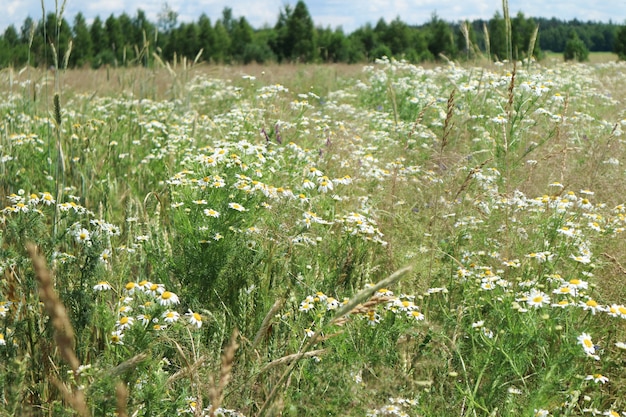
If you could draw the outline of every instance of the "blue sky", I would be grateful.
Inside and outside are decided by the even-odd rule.
[[[420,24],[429,20],[434,11],[446,21],[483,18],[487,19],[502,8],[502,0],[305,0],[316,26],[342,27],[348,33],[368,22],[374,24],[381,18],[390,21],[399,16],[405,23]],[[622,24],[626,19],[626,0],[509,0],[509,8],[512,15],[521,11],[527,16],[556,17],[567,20],[576,18],[580,20],[609,21]],[[274,26],[280,9],[286,4],[296,5],[296,0],[168,0],[168,4],[179,14],[179,21],[195,21],[204,12],[214,21],[219,18],[224,7],[232,7],[234,17],[245,16],[254,28],[259,28],[266,24]],[[139,8],[145,11],[150,20],[156,22],[157,15],[166,1],[138,0],[67,0],[63,16],[71,23],[76,13],[82,12],[89,22],[96,16],[106,19],[110,14],[118,15],[125,12],[133,16]],[[13,23],[18,30],[27,16],[37,20],[42,16],[41,0],[0,0],[0,32]],[[43,0],[46,13],[55,11],[55,0]],[[58,0],[59,9],[63,0]]]

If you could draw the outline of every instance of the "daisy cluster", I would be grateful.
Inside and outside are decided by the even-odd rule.
[[[106,292],[112,291],[122,295],[116,305],[117,317],[114,330],[111,331],[109,340],[112,345],[123,345],[126,331],[137,326],[146,331],[160,332],[171,326],[180,325],[181,313],[176,310],[176,306],[180,304],[180,300],[177,294],[166,289],[164,285],[143,280],[139,282],[131,281],[125,284],[121,291],[114,289],[108,281],[102,281],[93,286],[93,290],[102,294],[101,298],[106,298]],[[188,309],[184,316],[185,322],[192,328],[201,328],[203,323],[201,314]]]

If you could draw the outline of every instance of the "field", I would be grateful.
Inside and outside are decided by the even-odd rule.
[[[291,66],[215,67],[182,63],[157,69],[139,68],[42,72],[32,68],[3,70],[0,74],[0,400],[0,416],[592,416],[626,416],[626,225],[625,64],[612,61],[576,64],[553,61],[475,66],[469,63],[425,67],[385,59],[369,66]]]

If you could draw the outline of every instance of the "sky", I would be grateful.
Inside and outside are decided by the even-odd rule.
[[[488,19],[493,16],[496,10],[502,10],[502,0],[304,0],[316,26],[335,28],[341,26],[345,32],[349,33],[369,22],[373,25],[382,17],[388,22],[398,17],[407,24],[421,24],[429,21],[434,12],[445,21],[454,22],[463,20]],[[512,16],[521,11],[528,17],[556,17],[563,20],[577,19],[619,23],[626,22],[626,0],[509,0],[509,11]],[[275,26],[280,10],[287,4],[295,5],[296,0],[167,0],[167,4],[179,15],[178,22],[196,21],[203,12],[214,22],[220,17],[224,7],[231,7],[235,18],[244,16],[255,29],[266,25]],[[98,15],[103,21],[112,14],[118,16],[125,12],[133,17],[138,9],[143,9],[150,21],[155,22],[166,1],[162,0],[66,0],[63,16],[72,24],[74,16],[79,12],[83,13],[89,23]],[[0,0],[0,33],[12,24],[19,30],[27,15],[38,21],[42,16],[42,0],[5,0]],[[55,11],[55,0],[43,0],[46,13]],[[57,0],[59,10],[64,0]]]

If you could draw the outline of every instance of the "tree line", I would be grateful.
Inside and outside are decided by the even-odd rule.
[[[543,51],[563,52],[576,41],[576,47],[596,51],[614,51],[622,45],[626,57],[626,29],[613,23],[571,21],[527,17],[520,12],[512,18],[497,11],[491,19],[450,23],[433,14],[427,24],[409,25],[398,18],[388,23],[382,18],[374,25],[369,23],[348,34],[340,28],[315,26],[305,3],[300,0],[295,6],[287,5],[280,9],[276,25],[254,29],[244,17],[233,17],[232,9],[227,7],[215,21],[203,13],[196,22],[178,23],[178,14],[165,3],[156,23],[149,21],[141,9],[132,17],[125,13],[118,16],[112,14],[104,20],[97,16],[89,25],[82,13],[78,13],[71,24],[51,13],[39,22],[27,17],[18,31],[14,25],[9,26],[0,37],[0,67],[25,65],[62,67],[152,65],[155,59],[170,61],[183,58],[215,63],[316,62],[367,62],[383,56],[401,58],[414,62],[431,61],[441,59],[471,59],[480,55],[492,60],[536,58],[541,58]]]

